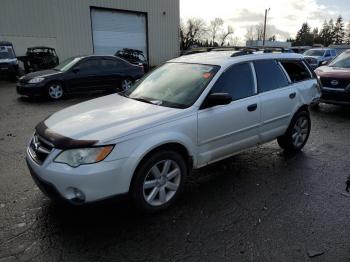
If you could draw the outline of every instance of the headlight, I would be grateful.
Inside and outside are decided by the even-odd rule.
[[[99,147],[86,148],[78,149],[72,149],[66,150],[61,153],[55,158],[54,162],[63,163],[67,164],[72,167],[77,167],[83,164],[91,164],[99,162],[105,159],[113,149],[114,146],[103,146]]]
[[[38,83],[43,81],[45,79],[42,77],[36,77],[28,81],[28,83],[33,84]]]

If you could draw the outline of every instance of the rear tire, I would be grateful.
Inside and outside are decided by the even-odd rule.
[[[310,115],[308,111],[298,111],[294,116],[286,132],[283,136],[277,138],[278,143],[281,148],[288,152],[297,152],[301,150],[305,145],[309,137],[311,129],[311,122]]]
[[[120,90],[118,91],[122,92],[127,91],[132,85],[134,81],[130,78],[128,77],[124,79],[121,82]]]
[[[174,151],[162,150],[151,155],[141,162],[134,175],[130,190],[133,202],[138,209],[144,212],[156,212],[168,208],[177,198],[183,189],[188,170],[185,160],[180,154]]]

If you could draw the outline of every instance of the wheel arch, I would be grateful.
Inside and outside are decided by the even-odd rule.
[[[174,151],[180,154],[184,159],[187,165],[187,170],[189,175],[193,167],[194,163],[194,159],[189,150],[186,146],[181,143],[177,141],[169,141],[162,144],[154,146],[148,150],[142,155],[137,163],[134,168],[132,177],[130,181],[129,187],[129,191],[133,183],[135,178],[135,174],[140,167],[143,162],[146,161],[147,158],[156,153],[163,150],[169,150]]]

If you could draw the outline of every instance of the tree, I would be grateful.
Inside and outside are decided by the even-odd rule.
[[[220,36],[220,42],[221,40],[220,46],[224,46],[226,40],[229,36],[233,35],[234,31],[232,26],[228,25],[227,27],[227,31],[222,32]]]
[[[331,30],[329,26],[329,22],[328,24],[326,20],[324,22],[321,30],[319,36],[322,45],[323,44],[325,46],[329,46],[327,45],[331,44],[332,39],[332,34]]]
[[[245,37],[246,41],[253,41],[254,39],[254,35],[255,37],[254,32],[254,26],[250,26],[249,28],[248,26]]]
[[[349,45],[350,45],[350,21],[347,25],[347,26],[344,39],[346,44]]]
[[[320,37],[319,30],[317,27],[313,29],[312,33],[313,39],[313,43],[316,44],[322,44],[322,41]]]
[[[298,32],[296,36],[295,43],[295,45],[313,45],[313,34],[311,33],[311,29],[308,23],[303,23],[301,28]]]
[[[209,34],[213,44],[215,43],[217,38],[219,34],[222,30],[224,23],[223,19],[219,18],[215,18],[215,19],[211,21],[208,28],[208,32]]]
[[[264,28],[264,27],[263,23],[259,23],[259,24],[255,26],[256,38],[256,40],[263,40]]]
[[[338,45],[343,44],[345,35],[344,24],[342,16],[339,16],[336,21],[335,25],[333,29],[333,43]]]
[[[180,39],[181,43],[180,43],[182,51],[183,50],[185,50],[197,43],[197,44],[201,42],[202,38],[206,31],[206,24],[203,19],[195,18],[191,18],[186,21],[186,23],[181,22],[180,27]]]

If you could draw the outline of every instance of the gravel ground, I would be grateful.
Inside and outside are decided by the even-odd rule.
[[[24,160],[26,143],[33,131],[35,125],[49,114],[92,97],[80,97],[57,102],[33,101],[18,98],[14,84],[0,80],[0,262],[19,261],[217,261],[350,261],[350,196],[345,191],[345,181],[350,172],[350,108],[324,105],[317,111],[312,112],[313,130],[304,151],[296,155],[285,155],[275,142],[254,148],[234,157],[197,171],[190,177],[184,193],[177,203],[167,211],[151,215],[142,215],[133,210],[127,200],[77,209],[66,208],[54,205],[35,186],[30,176]]]

